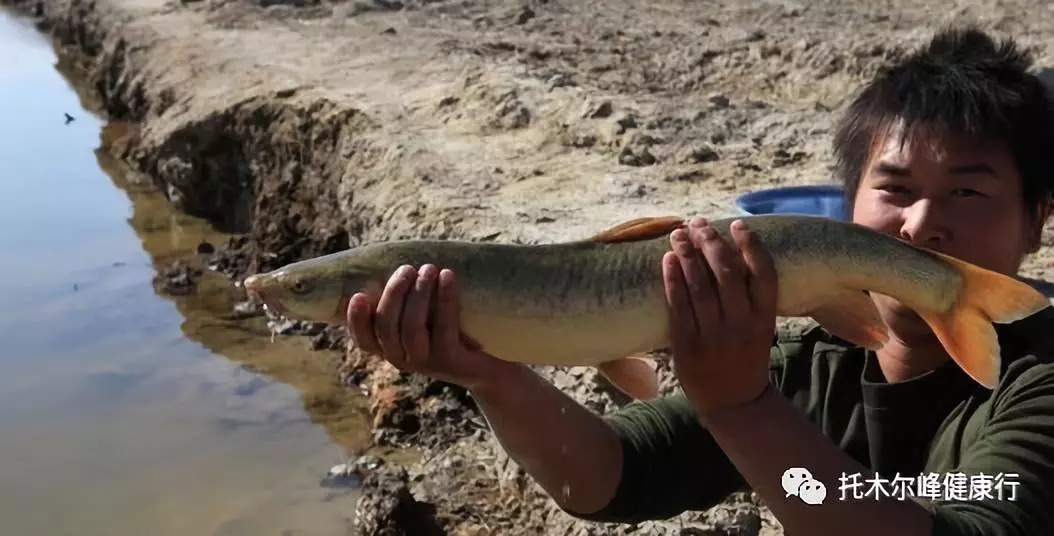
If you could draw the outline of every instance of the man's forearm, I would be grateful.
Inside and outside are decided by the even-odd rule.
[[[503,449],[563,507],[577,513],[588,514],[598,511],[608,504],[613,497],[621,477],[622,459],[621,444],[613,429],[598,416],[572,399],[528,368],[524,366],[509,370],[508,376],[471,391]]]
[[[890,498],[862,500],[842,499],[836,487],[843,475],[860,474],[862,480],[872,475],[871,471],[837,448],[797,411],[787,399],[771,388],[767,394],[756,402],[711,416],[703,422],[749,484],[762,498],[790,534],[804,534],[820,536],[904,534],[910,536],[931,534],[932,515],[915,501]],[[820,504],[809,504],[800,497],[787,495],[782,484],[782,476],[787,469],[800,467],[811,471],[812,477],[827,488],[826,498]]]

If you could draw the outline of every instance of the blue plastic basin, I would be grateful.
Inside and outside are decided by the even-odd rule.
[[[843,190],[840,186],[813,185],[809,186],[794,186],[765,189],[745,194],[735,199],[735,204],[740,211],[748,215],[779,214],[792,214],[822,216],[834,219],[847,219],[843,194]]]

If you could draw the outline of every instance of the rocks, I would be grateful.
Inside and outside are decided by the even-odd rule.
[[[650,166],[656,164],[658,161],[649,148],[661,142],[662,141],[648,134],[636,133],[628,139],[619,153],[618,160],[620,164],[631,166]]]
[[[215,253],[215,247],[211,243],[207,242],[200,242],[196,249],[196,253],[203,255],[211,255]]]
[[[625,146],[619,154],[618,160],[620,164],[637,167],[644,166],[649,166],[655,164],[657,160],[647,147],[634,147]]]
[[[447,534],[437,523],[435,518],[436,510],[433,505],[417,501],[411,492],[406,469],[379,462],[376,467],[367,471],[362,481],[362,494],[355,507],[354,524],[358,534],[365,536],[439,536]]]
[[[236,318],[246,318],[265,315],[265,312],[262,304],[253,300],[246,300],[244,301],[235,303],[232,308],[233,310],[233,316]]]
[[[202,275],[202,270],[191,266],[187,261],[182,260],[178,260],[161,270],[159,274],[153,278],[154,286],[160,291],[170,295],[179,296],[183,296],[191,294],[194,290],[196,285],[196,279]]]
[[[711,145],[705,144],[700,145],[687,148],[681,152],[677,158],[678,163],[687,164],[695,164],[715,161],[719,159],[719,154]]]
[[[590,119],[597,119],[610,117],[613,112],[613,106],[610,100],[605,100],[597,102],[588,102],[585,106],[585,110],[582,115],[583,118]]]
[[[310,347],[314,350],[343,350],[347,343],[347,331],[341,326],[331,326],[325,327],[311,338]]]
[[[772,161],[772,167],[782,167],[800,162],[809,155],[803,151],[796,151],[792,153],[782,149],[778,149],[774,154]]]
[[[521,25],[525,24],[536,16],[535,12],[529,6],[525,5],[520,11],[516,18],[516,24]]]

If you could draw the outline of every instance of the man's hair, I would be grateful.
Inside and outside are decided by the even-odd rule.
[[[946,29],[936,34],[925,47],[880,72],[857,96],[838,123],[833,142],[838,174],[845,187],[848,204],[852,206],[862,172],[876,137],[895,121],[901,120],[905,136],[916,126],[924,124],[936,132],[1007,144],[1022,178],[1023,200],[1031,215],[1040,200],[1049,199],[1054,173],[1054,118],[1047,90],[1038,77],[1028,72],[1033,57],[1009,39],[998,43],[975,27]]]

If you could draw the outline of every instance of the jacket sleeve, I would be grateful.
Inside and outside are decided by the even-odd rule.
[[[933,536],[1033,536],[1054,534],[1054,363],[1043,363],[1028,368],[1013,380],[1006,389],[995,393],[984,427],[974,441],[964,441],[958,465],[948,473],[940,473],[941,491],[931,506],[935,517]],[[958,476],[960,493],[965,489],[966,496],[948,497],[944,480],[949,473]],[[989,493],[980,501],[983,492]]]
[[[590,514],[568,513],[578,518],[595,521],[633,523],[649,520],[666,519],[690,510],[705,510],[721,502],[734,492],[748,489],[746,482],[707,430],[698,422],[696,412],[684,395],[679,393],[648,402],[633,402],[605,418],[620,437],[623,451],[623,468],[620,482],[613,500],[603,510]],[[770,375],[774,382],[781,376],[784,351],[774,344],[771,354]]]
[[[649,520],[670,518],[688,510],[702,510],[714,505],[745,484],[738,472],[710,435],[697,421],[694,410],[682,393],[652,401],[632,403],[606,418],[620,436],[623,450],[623,473],[613,500],[601,511],[587,515],[571,513],[579,518],[596,521],[634,523]]]

